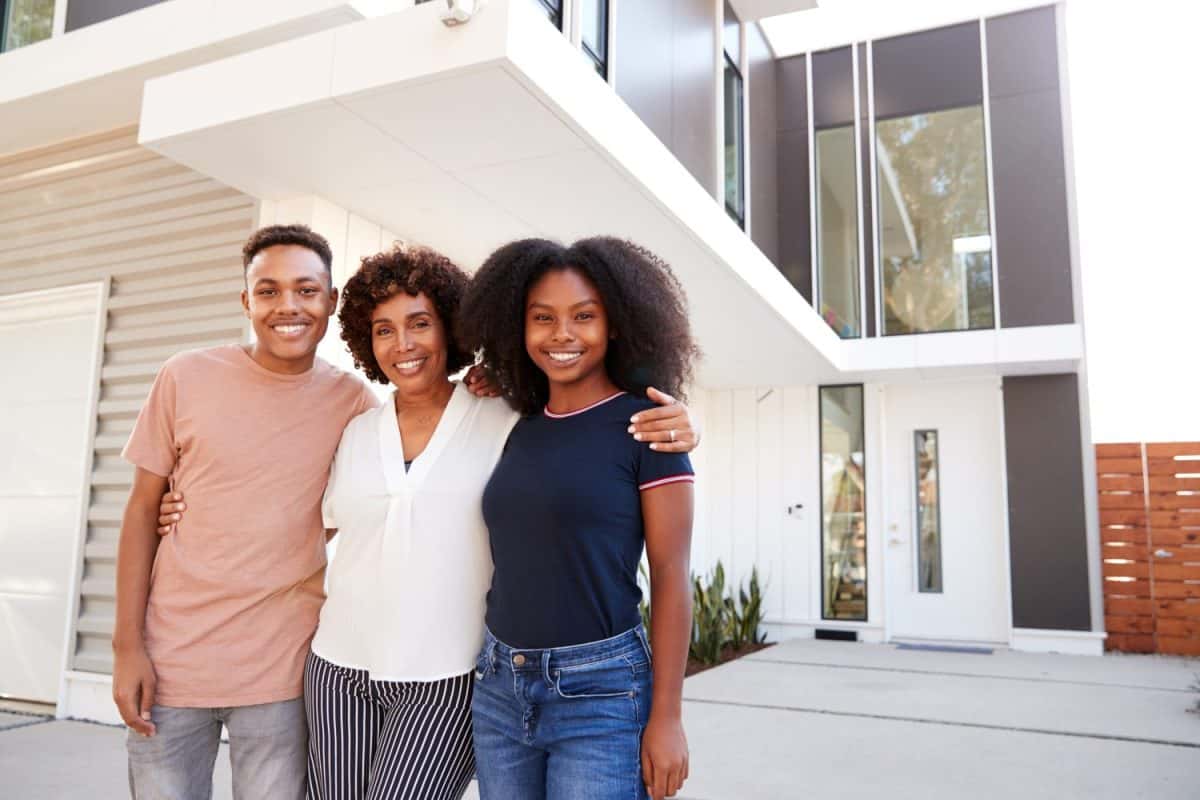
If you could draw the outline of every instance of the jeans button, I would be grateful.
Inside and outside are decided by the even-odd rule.
[[[520,667],[524,665],[526,660],[523,654],[516,654],[513,658],[513,666]]]

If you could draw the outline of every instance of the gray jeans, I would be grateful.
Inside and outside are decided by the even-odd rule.
[[[154,705],[151,712],[157,733],[150,739],[130,731],[127,740],[131,797],[135,800],[210,800],[213,793],[213,771],[223,723],[228,728],[233,782],[233,797],[237,800],[304,800],[306,794],[307,732],[303,699],[297,699],[260,705],[226,708],[179,708]]]

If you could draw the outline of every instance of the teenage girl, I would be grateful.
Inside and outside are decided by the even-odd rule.
[[[642,397],[650,384],[677,395],[688,382],[696,350],[689,329],[682,290],[667,265],[641,247],[615,239],[595,237],[567,247],[540,238],[515,242],[496,251],[473,278],[460,313],[467,347],[480,349],[497,387],[522,417],[513,429],[482,497],[494,567],[486,604],[487,630],[476,668],[473,720],[478,775],[482,800],[665,797],[674,795],[688,775],[688,751],[681,720],[681,693],[691,628],[689,557],[693,507],[693,470],[686,454],[656,451],[628,436],[629,417],[653,406]],[[639,616],[638,566],[644,549],[648,557],[653,618],[648,641]]]

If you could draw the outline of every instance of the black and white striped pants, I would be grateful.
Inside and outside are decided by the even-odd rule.
[[[339,667],[310,652],[305,669],[305,703],[309,732],[308,778],[310,799],[321,800],[459,800],[467,788],[475,767],[471,726],[472,672],[438,681],[395,682],[370,680],[367,671]]]

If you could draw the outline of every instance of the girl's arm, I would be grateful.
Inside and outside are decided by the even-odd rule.
[[[650,719],[643,735],[641,756],[644,782],[653,800],[674,796],[688,776],[688,749],[681,718],[682,688],[692,630],[692,605],[689,561],[693,515],[693,483],[677,482],[642,491],[641,504],[650,572],[653,690]]]

